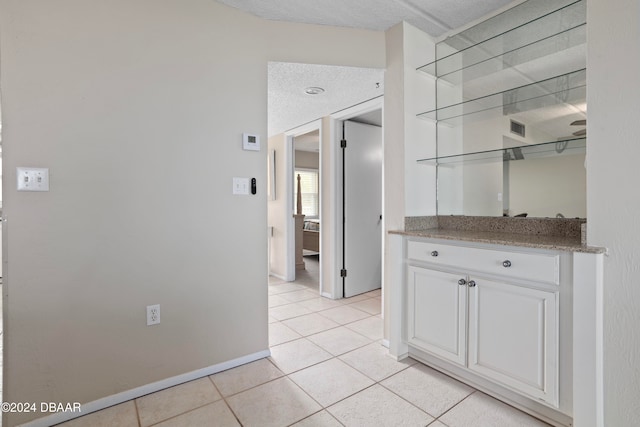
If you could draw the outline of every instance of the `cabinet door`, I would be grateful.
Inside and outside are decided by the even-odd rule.
[[[475,278],[476,287],[470,287],[469,300],[469,369],[532,397],[558,407],[558,335],[558,293],[532,289],[510,284]]]
[[[466,353],[466,305],[467,291],[466,286],[459,286],[458,281],[466,276],[441,272],[413,266],[408,267],[408,325],[407,330],[409,344],[428,352],[461,365],[465,365]]]

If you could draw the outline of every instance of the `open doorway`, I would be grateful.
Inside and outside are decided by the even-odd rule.
[[[294,213],[296,207],[295,194],[297,186],[292,165],[290,174],[284,171],[295,158],[295,141],[319,129],[319,190],[320,218],[306,218],[306,229],[319,228],[317,233],[319,250],[319,290],[322,296],[334,299],[343,298],[340,271],[342,265],[339,235],[341,215],[338,207],[340,195],[339,176],[340,140],[335,138],[333,114],[367,103],[375,99],[380,110],[382,105],[384,70],[378,69],[310,64],[268,63],[268,98],[269,150],[275,150],[277,187],[284,192],[286,200],[279,197],[284,193],[279,193],[275,200],[269,200],[270,260],[270,275],[280,280],[293,281],[296,276],[294,251],[295,243],[295,227],[293,215],[287,217],[286,212]],[[302,263],[311,259],[312,254],[304,248]],[[368,113],[360,110],[353,117]],[[290,203],[290,209],[285,205]]]
[[[320,217],[321,213],[320,198],[320,128],[293,137],[293,180],[294,212],[294,233],[295,237],[294,254],[296,262],[295,281],[315,291],[320,293],[320,260],[321,224]]]

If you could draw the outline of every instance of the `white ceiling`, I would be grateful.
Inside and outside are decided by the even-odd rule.
[[[403,20],[435,37],[439,36],[446,32],[460,27],[512,2],[514,0],[269,0],[218,0],[219,2],[269,20],[274,20],[356,28],[380,31],[384,31]]]
[[[273,20],[347,27],[383,31],[400,22],[405,21],[436,38],[454,29],[459,28],[513,2],[513,0],[278,0],[216,0],[222,3],[266,19]],[[269,63],[269,104],[268,135],[272,136],[383,94],[383,70],[306,64]],[[311,86],[319,86],[327,91],[321,95],[312,96],[304,94],[304,89]]]
[[[364,101],[383,95],[384,70],[377,69],[293,63],[270,62],[268,66],[268,131],[270,137]],[[316,95],[307,95],[304,90],[309,87],[320,87],[326,90],[323,94]]]

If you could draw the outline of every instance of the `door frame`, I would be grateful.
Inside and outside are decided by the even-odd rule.
[[[318,168],[320,180],[322,180],[323,169],[322,154],[322,120],[318,119],[285,132],[285,172],[287,177],[286,182],[286,211],[288,216],[286,222],[285,232],[286,238],[286,281],[294,281],[296,276],[295,261],[295,222],[293,214],[295,214],[294,197],[295,191],[294,187],[295,173],[295,156],[294,141],[295,137],[314,131],[319,131],[319,168]],[[319,211],[320,231],[319,247],[321,255],[319,261],[319,289],[321,295],[322,293],[323,273],[322,238],[323,232],[322,221],[323,191],[321,186],[319,194]]]
[[[341,169],[341,153],[340,142],[342,138],[342,128],[343,122],[369,112],[381,110],[384,124],[384,95],[377,97],[337,112],[330,115],[330,165],[329,172],[334,179],[334,183],[331,187],[331,197],[333,208],[330,213],[334,227],[331,231],[331,237],[332,255],[330,261],[331,271],[326,275],[330,278],[326,288],[331,292],[331,298],[338,299],[342,298],[342,278],[340,274],[343,253],[342,242],[343,225],[342,220],[343,204],[341,195],[343,180]],[[384,209],[384,188],[381,188],[382,193],[382,211],[383,219],[382,234],[385,230],[384,223],[385,216]],[[382,294],[384,299],[384,262],[382,262]],[[381,234],[382,245],[381,258],[384,260],[385,240]],[[381,187],[384,180],[384,158],[383,158]],[[384,131],[382,137],[382,145],[384,151]]]

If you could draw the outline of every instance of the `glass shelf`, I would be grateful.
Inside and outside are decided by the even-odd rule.
[[[526,2],[437,44],[436,61],[417,69],[436,77],[448,77],[453,82],[469,79],[473,75],[481,75],[490,73],[500,68],[509,67],[585,43],[586,5],[585,0]],[[462,71],[470,68],[477,68],[473,73],[466,73],[462,78]]]
[[[586,70],[582,69],[574,72],[554,77],[549,79],[488,95],[418,114],[419,118],[435,122],[444,122],[455,126],[459,120],[465,116],[494,109],[501,108],[504,115],[512,114],[537,108],[566,103],[568,104],[582,102],[586,99]]]
[[[485,163],[503,161],[515,161],[534,158],[573,154],[586,153],[586,138],[574,138],[536,144],[518,146],[463,154],[423,159],[416,161],[420,164],[427,165],[444,165],[455,166],[460,164],[481,163]]]

